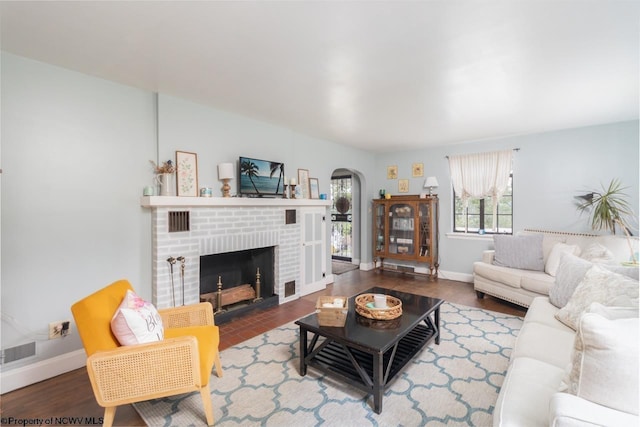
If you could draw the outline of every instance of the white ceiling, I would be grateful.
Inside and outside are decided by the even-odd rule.
[[[312,1],[89,2],[0,2],[2,50],[147,90],[183,98],[283,126],[305,134],[374,151],[401,150],[634,119],[638,118],[639,84],[640,1],[595,0],[447,1]]]

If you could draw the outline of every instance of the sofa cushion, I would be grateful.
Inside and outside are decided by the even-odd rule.
[[[536,297],[532,302],[524,318],[524,323],[534,322],[539,323],[574,334],[574,331],[570,328],[555,318],[555,313],[559,310],[557,307],[550,303],[548,297]]]
[[[637,415],[638,411],[639,382],[638,377],[639,371],[638,367],[639,349],[638,345],[639,321],[637,317],[611,320],[597,313],[586,313],[581,318],[575,340],[572,366],[568,384],[568,392],[577,396],[608,407]]]
[[[565,370],[570,362],[573,350],[575,332],[569,328],[553,326],[547,324],[529,321],[525,321],[518,335],[514,349],[511,355],[511,360],[521,357],[529,357],[554,366],[560,369]]]
[[[605,407],[567,393],[559,393],[554,394],[551,399],[549,411],[549,417],[548,426],[559,427],[609,427],[632,426],[639,426],[639,421],[638,416],[615,410]]]
[[[522,276],[522,270],[514,269],[481,262],[476,262],[474,265],[474,273],[490,280],[501,283],[514,288],[520,288],[520,284]]]
[[[582,249],[577,245],[570,245],[563,243],[556,243],[553,247],[548,258],[545,262],[545,272],[551,276],[555,276],[560,263],[562,253],[569,253],[575,255],[580,255]]]
[[[608,306],[638,307],[638,281],[618,273],[614,273],[595,263],[586,273],[583,280],[576,288],[568,303],[555,314],[556,318],[571,328],[577,329],[579,319],[591,304],[595,302]]]
[[[540,426],[547,425],[550,398],[557,392],[558,385],[564,373],[563,369],[557,367],[538,360],[525,357],[521,357],[513,360],[505,377],[493,415],[493,426]]]
[[[494,264],[500,266],[521,269],[539,271],[544,271],[544,260],[542,247],[543,235],[520,235],[516,236],[502,235],[494,235],[494,245],[495,249]]]
[[[520,283],[520,287],[527,290],[538,293],[542,295],[548,295],[550,290],[554,284],[554,278],[551,276],[543,272],[526,270],[521,270],[522,277]]]

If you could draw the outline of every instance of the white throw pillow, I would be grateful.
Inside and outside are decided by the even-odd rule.
[[[567,392],[595,403],[632,414],[638,415],[639,377],[638,361],[639,355],[638,335],[639,331],[639,321],[637,317],[612,320],[597,313],[585,313],[581,318],[576,336],[572,368],[569,376]]]
[[[568,253],[579,257],[581,250],[578,245],[571,245],[563,243],[556,243],[552,248],[552,249],[545,264],[545,272],[550,275],[555,277],[558,268],[560,264],[561,255],[564,253]]]
[[[144,300],[132,291],[128,290],[123,300],[111,321],[111,328],[113,333],[121,345],[130,345],[160,341],[164,339],[164,331],[161,318],[155,307],[150,303]]]
[[[576,254],[587,260],[591,262],[598,263],[604,263],[606,264],[615,263],[615,256],[609,249],[602,245],[598,243],[592,243],[585,247],[581,254]]]
[[[638,281],[630,278],[621,274],[614,273],[595,263],[586,273],[583,280],[576,288],[567,304],[556,313],[555,317],[560,321],[575,330],[577,329],[579,319],[582,315],[592,303],[597,302],[607,306],[634,307],[638,307]]]

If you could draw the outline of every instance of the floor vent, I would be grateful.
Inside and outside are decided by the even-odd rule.
[[[169,232],[181,232],[190,231],[190,211],[168,211]]]
[[[36,354],[36,349],[35,342],[25,344],[9,348],[2,351],[2,364],[13,362],[18,360],[33,356]]]
[[[410,273],[414,273],[415,271],[414,267],[408,266],[400,266],[401,265],[397,266],[397,268],[398,271]]]

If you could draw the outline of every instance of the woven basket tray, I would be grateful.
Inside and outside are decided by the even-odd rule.
[[[386,295],[387,301],[387,308],[373,308],[365,306],[369,303],[374,302],[374,294],[366,293],[357,296],[355,300],[355,309],[358,314],[369,319],[380,320],[390,320],[398,318],[402,315],[402,303],[399,299],[389,295]]]

